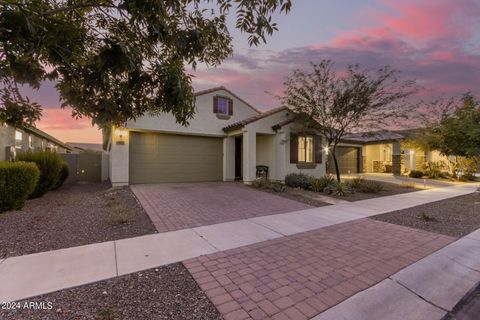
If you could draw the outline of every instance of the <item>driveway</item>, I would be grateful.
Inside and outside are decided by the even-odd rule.
[[[215,183],[180,183],[158,184],[142,184],[130,186],[136,196],[159,232],[164,232],[213,224],[230,221],[307,209],[312,207],[305,204],[251,188],[239,183]]]
[[[184,264],[226,320],[235,319],[244,320],[249,319],[306,320],[371,286],[450,243],[455,238],[368,219],[360,219],[290,236],[267,241],[226,251],[211,254],[188,260]]]

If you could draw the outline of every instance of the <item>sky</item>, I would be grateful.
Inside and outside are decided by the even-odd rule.
[[[230,31],[233,37],[234,55],[215,68],[199,67],[196,71],[192,71],[194,88],[200,90],[222,85],[228,88],[260,110],[267,110],[279,105],[276,96],[281,95],[285,78],[296,68],[308,68],[310,62],[319,62],[323,59],[331,59],[339,70],[350,64],[357,64],[366,68],[379,68],[387,64],[400,71],[405,79],[414,79],[425,88],[424,94],[428,96],[446,95],[451,96],[471,92],[480,97],[480,30],[480,7],[480,0],[293,0],[291,13],[274,16],[279,30],[261,46],[249,48],[246,36],[235,29],[234,16],[229,19]],[[88,119],[72,119],[71,110],[61,109],[53,83],[45,83],[39,91],[29,91],[29,97],[45,106],[42,119],[36,126],[65,142],[80,142],[101,143],[101,134]]]

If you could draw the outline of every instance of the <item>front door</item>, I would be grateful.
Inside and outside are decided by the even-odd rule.
[[[235,137],[235,180],[241,180],[243,179],[242,170],[242,137]]]

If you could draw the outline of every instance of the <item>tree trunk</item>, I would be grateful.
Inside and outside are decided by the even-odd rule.
[[[334,161],[335,167],[336,177],[338,182],[341,182],[340,173],[337,159],[336,154],[336,144],[334,144],[332,151],[332,156]]]

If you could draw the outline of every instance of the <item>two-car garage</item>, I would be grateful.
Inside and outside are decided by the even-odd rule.
[[[135,132],[130,132],[129,157],[129,179],[130,183],[194,182],[207,181],[221,181],[223,172],[222,168],[223,158],[223,138],[198,136]]]

